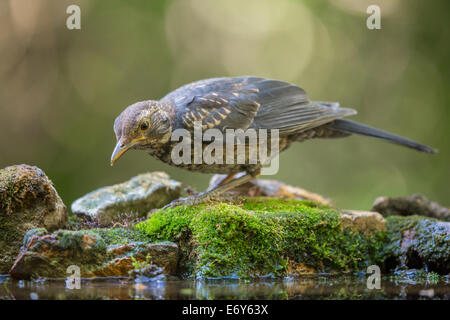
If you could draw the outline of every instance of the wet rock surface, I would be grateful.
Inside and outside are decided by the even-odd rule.
[[[110,260],[106,263],[98,267],[86,276],[91,276],[110,277],[129,276],[140,272],[135,270],[145,269],[150,266],[160,271],[158,274],[168,274],[173,275],[177,273],[178,251],[178,246],[170,242],[158,243],[136,242],[125,245],[121,245],[116,247],[111,247],[107,250]],[[151,273],[145,273],[149,277]]]
[[[243,196],[256,197],[269,197],[302,200],[308,200],[317,202],[325,205],[329,205],[331,204],[329,200],[318,194],[313,193],[301,188],[285,184],[285,183],[276,180],[262,179],[255,179],[232,190],[233,193]],[[209,185],[210,189],[213,186],[225,177],[225,175],[217,174],[211,178]]]
[[[105,187],[99,189],[89,193],[74,202],[71,207],[73,213],[81,217],[93,220],[104,226],[109,226],[119,219],[119,217],[125,213],[134,213],[139,217],[143,217],[152,209],[161,207],[175,199],[179,198],[182,192],[181,183],[170,179],[166,173],[162,172],[153,172],[139,175],[123,183]]]
[[[414,194],[408,197],[400,197],[396,198],[384,197],[380,197],[376,199],[372,206],[372,210],[380,213],[385,216],[396,215],[406,216],[411,215],[420,215],[435,218],[446,221],[450,221],[450,209],[442,206],[436,202],[431,201],[425,196],[418,194]]]
[[[163,273],[164,269],[153,264],[150,265],[140,269],[135,269],[131,271],[131,275],[135,280],[136,278],[136,282],[145,282],[152,281],[165,280],[167,276]]]
[[[152,243],[136,241],[140,237],[127,230],[88,230],[76,231],[60,230],[50,234],[44,229],[35,229],[29,231],[24,240],[24,245],[10,272],[11,276],[18,279],[41,278],[63,278],[68,276],[67,268],[72,265],[79,266],[81,277],[128,277],[130,272],[141,263],[150,263],[162,268],[165,273],[172,274],[176,272],[178,257],[178,246],[173,243]],[[116,244],[116,242],[126,242],[133,241],[125,244]]]
[[[52,230],[66,227],[68,222],[67,209],[54,187],[52,183],[42,170],[34,166],[24,165],[15,165],[0,170],[0,274],[7,274],[17,256],[25,234],[29,230],[35,228],[42,227]]]
[[[396,216],[386,218],[388,241],[385,250],[387,256],[386,263],[388,269],[422,269],[435,272],[442,275],[450,274],[450,222],[444,222],[434,219],[415,215],[406,217]]]

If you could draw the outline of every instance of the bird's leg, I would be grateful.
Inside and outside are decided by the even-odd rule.
[[[206,191],[208,191],[212,190],[218,187],[223,185],[233,179],[236,174],[237,173],[233,173],[228,175],[227,175],[217,182]]]
[[[243,176],[227,182],[223,185],[219,185],[216,187],[210,190],[193,197],[181,198],[173,201],[167,205],[163,208],[173,207],[181,205],[193,205],[206,202],[212,198],[232,189],[236,188],[238,186],[248,182],[252,180],[260,175],[260,168],[258,170],[250,173],[248,172]]]
[[[252,180],[260,175],[260,171],[256,172],[258,173],[247,173],[241,177],[235,179],[224,183],[220,183],[219,185],[212,189],[204,193],[200,194],[200,196],[211,198],[211,197],[219,195],[225,192],[235,188]],[[230,176],[227,176],[224,180],[228,178]],[[232,177],[228,179],[229,181]]]

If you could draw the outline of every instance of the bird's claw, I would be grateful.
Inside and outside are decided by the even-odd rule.
[[[190,196],[174,200],[165,206],[162,209],[173,208],[177,206],[190,206],[206,202],[206,201],[210,198],[200,193],[199,195],[194,196]]]

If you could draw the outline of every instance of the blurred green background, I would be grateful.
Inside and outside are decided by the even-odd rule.
[[[141,172],[159,170],[167,171],[173,178],[201,189],[206,187],[210,176],[170,167],[140,151],[130,151],[112,168],[108,162],[115,142],[112,126],[115,117],[128,105],[140,100],[157,99],[183,84],[207,77],[253,75],[290,81],[304,88],[312,100],[337,101],[360,112],[352,119],[409,137],[439,149],[439,155],[429,155],[363,137],[329,140],[314,140],[295,145],[281,155],[279,173],[272,177],[330,197],[337,206],[366,210],[379,195],[398,196],[421,193],[448,206],[450,173],[449,115],[450,99],[450,1],[396,0],[225,0],[119,1],[1,0],[0,7],[0,167],[23,163],[36,165],[45,171],[68,206],[78,197],[101,186],[121,182]],[[66,9],[71,3],[81,6],[81,30],[68,30]],[[367,30],[367,8],[372,3],[381,7],[381,30]]]

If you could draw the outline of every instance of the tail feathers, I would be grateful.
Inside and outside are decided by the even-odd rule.
[[[342,132],[358,134],[377,138],[389,141],[393,143],[408,147],[422,152],[429,153],[436,153],[437,150],[406,138],[384,131],[362,124],[350,120],[342,119],[338,119],[333,122],[332,128]]]

